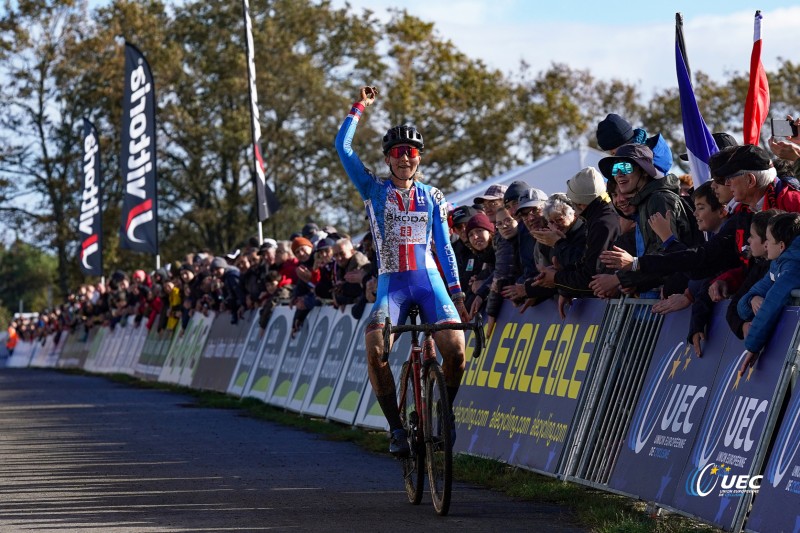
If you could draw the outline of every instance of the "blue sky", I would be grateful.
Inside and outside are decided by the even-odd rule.
[[[684,15],[684,30],[692,71],[702,70],[716,79],[723,79],[731,72],[748,72],[755,9],[762,9],[763,61],[767,70],[777,65],[779,57],[795,57],[797,29],[800,25],[800,6],[788,7],[786,2],[768,1],[756,5],[740,0],[729,0],[725,2],[682,1],[678,2],[570,1],[553,2],[544,9],[540,3],[520,0],[403,0],[348,0],[355,10],[369,8],[381,18],[388,18],[387,8],[401,7],[418,17],[435,23],[441,36],[450,40],[467,55],[484,60],[488,65],[506,72],[514,71],[523,58],[535,71],[545,70],[552,62],[563,62],[575,68],[588,69],[599,78],[620,78],[639,85],[645,95],[653,90],[676,86],[674,60],[674,17],[677,10]],[[334,5],[343,6],[346,0],[334,0]]]

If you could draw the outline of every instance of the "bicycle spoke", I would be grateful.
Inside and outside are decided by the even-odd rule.
[[[405,487],[408,498],[411,503],[416,505],[420,503],[422,498],[424,477],[424,444],[421,437],[422,431],[418,413],[415,404],[415,397],[413,384],[414,376],[411,365],[407,362],[402,365],[399,396],[401,402],[399,406],[401,420],[409,438],[410,456],[401,460]]]
[[[429,482],[434,507],[439,515],[446,515],[449,510],[452,482],[452,414],[447,397],[446,387],[441,367],[436,363],[432,363],[428,371],[428,376],[426,385],[427,397],[427,403],[426,407],[427,417],[425,432],[426,438],[426,459]]]

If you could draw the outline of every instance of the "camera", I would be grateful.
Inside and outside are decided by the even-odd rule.
[[[798,133],[798,129],[793,121],[773,118],[771,121],[771,129],[773,137],[795,137]]]

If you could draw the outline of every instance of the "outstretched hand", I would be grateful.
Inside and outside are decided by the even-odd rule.
[[[360,103],[366,107],[368,107],[374,103],[377,97],[378,93],[377,87],[373,86],[365,86],[360,89]]]

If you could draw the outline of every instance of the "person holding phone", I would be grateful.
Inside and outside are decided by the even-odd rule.
[[[359,100],[353,104],[336,137],[335,145],[343,166],[365,203],[376,250],[379,269],[377,295],[365,334],[369,378],[378,401],[390,427],[390,453],[399,456],[407,456],[409,452],[408,438],[400,420],[394,379],[388,363],[383,362],[383,328],[387,316],[394,325],[405,323],[410,306],[419,305],[421,320],[426,323],[448,323],[467,322],[469,318],[460,284],[456,259],[449,237],[447,202],[437,188],[421,183],[419,169],[424,143],[422,134],[411,124],[401,124],[389,129],[383,137],[382,150],[389,173],[385,178],[377,176],[363,164],[353,149],[352,142],[361,116],[376,100],[379,91],[374,87],[366,86],[360,89]],[[442,356],[448,398],[452,406],[464,371],[465,359],[465,340],[463,330],[447,330],[434,333],[434,340]],[[437,259],[442,268],[446,285],[437,269]],[[435,245],[436,259],[432,253]]]
[[[800,118],[794,119],[791,115],[787,115],[786,120],[782,121],[772,120],[772,136],[769,140],[769,145],[772,152],[780,158],[789,161],[793,163],[792,169],[794,177],[800,180]]]

